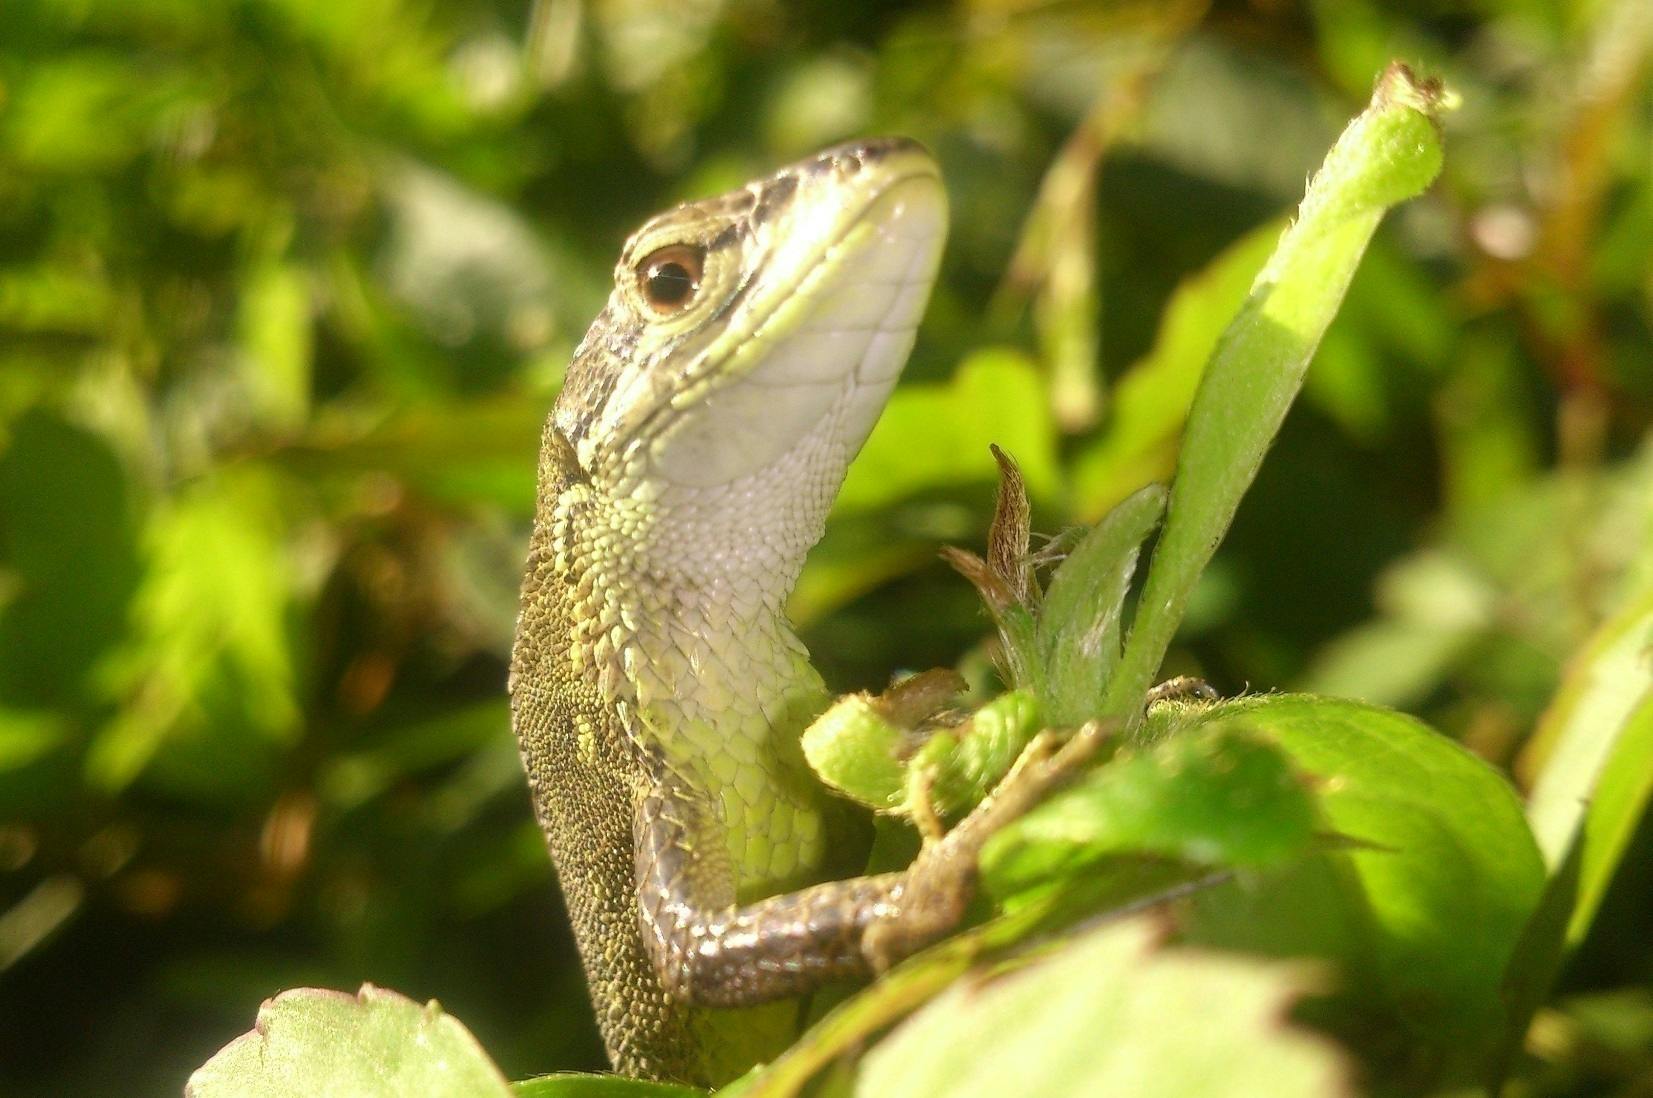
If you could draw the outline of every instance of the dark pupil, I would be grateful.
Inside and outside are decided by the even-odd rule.
[[[664,262],[652,268],[646,277],[646,290],[651,301],[657,304],[666,305],[680,304],[689,297],[694,288],[694,282],[688,270],[677,262]]]

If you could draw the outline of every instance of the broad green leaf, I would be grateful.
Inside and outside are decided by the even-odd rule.
[[[1418,83],[1402,65],[1384,72],[1369,107],[1346,130],[1309,186],[1296,221],[1284,234],[1242,310],[1227,329],[1201,379],[1187,425],[1167,517],[1120,670],[1109,688],[1107,712],[1136,723],[1141,700],[1172,638],[1198,578],[1217,547],[1303,379],[1310,360],[1371,237],[1388,206],[1416,195],[1436,177],[1443,154],[1435,116],[1444,97],[1438,86]]]
[[[469,1031],[433,1001],[423,1005],[394,992],[365,984],[357,995],[311,988],[285,992],[262,1004],[254,1030],[229,1043],[191,1076],[185,1091],[188,1098],[314,1098],[335,1095],[357,1098],[444,1098],[508,1097],[514,1092]]]
[[[1316,870],[1212,890],[1196,898],[1189,933],[1196,940],[1279,953],[1326,952],[1342,963],[1366,1011],[1385,1002],[1413,1036],[1466,1063],[1480,1058],[1504,1019],[1500,990],[1504,971],[1543,888],[1543,866],[1514,792],[1502,775],[1455,743],[1401,714],[1352,702],[1284,694],[1230,702],[1193,722],[1239,713],[1287,754],[1296,771],[1313,777],[1324,825],[1353,844],[1314,859]],[[1328,922],[1350,929],[1317,941],[1293,928]]]
[[[1119,504],[1079,542],[1053,576],[1037,620],[1038,646],[1044,665],[1044,705],[1050,723],[1057,726],[1075,726],[1102,715],[1103,694],[1120,658],[1121,614],[1142,543],[1154,529],[1164,511],[1166,492],[1159,485],[1147,486]]]
[[[1033,1094],[1048,1098],[1112,1095],[1177,1098],[1324,1096],[1350,1093],[1350,1066],[1331,1040],[1290,1026],[1285,1019],[1295,999],[1316,988],[1316,979],[1302,966],[1158,945],[1160,933],[1152,918],[1140,918],[1089,932],[1027,966],[986,981],[961,981],[905,1022],[866,1056],[856,1081],[857,1096]]]
[[[1099,872],[1097,864],[1122,859],[1157,858],[1199,867],[1249,869],[1276,866],[1306,855],[1312,847],[1316,823],[1313,800],[1279,749],[1248,729],[1244,718],[1205,724],[1146,749],[1128,749],[1069,789],[1055,795],[991,839],[982,854],[983,883],[1001,898],[1046,881]]]
[[[611,1074],[557,1073],[514,1082],[510,1088],[518,1098],[701,1098],[708,1092],[689,1086],[627,1078]]]

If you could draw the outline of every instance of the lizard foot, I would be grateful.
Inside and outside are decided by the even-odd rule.
[[[989,837],[1026,812],[1057,787],[1076,775],[1100,750],[1112,727],[1092,720],[1067,737],[1047,729],[1032,738],[994,791],[941,840],[926,844],[889,899],[889,913],[867,928],[861,940],[861,951],[875,972],[881,972],[949,932],[960,920],[976,886],[979,854]]]

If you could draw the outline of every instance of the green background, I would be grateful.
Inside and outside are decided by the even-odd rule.
[[[793,609],[835,688],[881,687],[892,671],[979,658],[987,626],[973,591],[936,561],[940,543],[981,544],[996,478],[985,443],[998,440],[1023,462],[1040,531],[1091,520],[1144,482],[1167,476],[1191,378],[1327,148],[1391,56],[1441,76],[1459,93],[1441,182],[1389,220],[1374,243],[1280,439],[1197,596],[1166,673],[1200,672],[1222,690],[1315,688],[1406,708],[1511,770],[1570,653],[1653,572],[1653,264],[1653,18],[1643,2],[1412,2],[806,4],[621,0],[6,0],[0,12],[0,1093],[170,1093],[280,988],[374,983],[444,1003],[512,1076],[602,1063],[569,939],[510,737],[503,688],[540,426],[572,347],[604,299],[620,241],[643,217],[859,134],[906,132],[936,151],[953,197],[953,239],[904,387],[855,471]],[[1643,824],[1592,934],[1534,1032],[1519,1083],[1527,1093],[1610,1093],[1653,1078],[1653,836]]]

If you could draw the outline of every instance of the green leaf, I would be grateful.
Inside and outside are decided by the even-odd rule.
[[[892,722],[870,694],[852,694],[841,697],[805,729],[799,743],[814,775],[837,793],[874,810],[892,812],[902,808],[907,772],[906,755],[914,737],[912,730]]]
[[[1158,485],[1149,485],[1123,501],[1083,538],[1052,578],[1038,618],[1038,647],[1044,662],[1045,709],[1053,726],[1072,727],[1102,715],[1103,694],[1119,662],[1122,609],[1142,544],[1165,512],[1166,491]]]
[[[1246,699],[1217,708],[1216,713],[1240,713],[1284,751],[1298,771],[1315,777],[1324,824],[1356,845],[1325,854],[1279,878],[1214,889],[1197,897],[1188,931],[1194,940],[1267,952],[1326,956],[1344,964],[1351,996],[1360,994],[1365,1011],[1389,1009],[1396,1023],[1446,1057],[1476,1067],[1505,1016],[1500,992],[1504,970],[1543,887],[1543,866],[1513,790],[1502,775],[1458,745],[1402,714],[1346,701],[1287,695]]]
[[[1294,1000],[1315,987],[1313,976],[1301,966],[1157,946],[1158,932],[1152,919],[1141,918],[1089,932],[1032,964],[988,982],[961,981],[907,1021],[867,1055],[859,1073],[855,1094],[940,1096],[1035,1094],[1048,1098],[1101,1095],[1162,1096],[1326,1096],[1349,1092],[1349,1064],[1331,1041],[1287,1025],[1285,1018]]]
[[[1582,860],[1577,898],[1567,933],[1568,947],[1578,947],[1586,936],[1622,858],[1653,795],[1653,698],[1646,699],[1627,719],[1599,777],[1584,820]]]
[[[1575,662],[1528,750],[1527,762],[1540,768],[1527,813],[1550,862],[1551,879],[1506,974],[1505,988],[1510,1010],[1500,1070],[1507,1070],[1534,1014],[1546,998],[1568,955],[1585,940],[1606,891],[1653,794],[1653,651],[1653,595],[1647,595],[1603,626]]]
[[[1279,749],[1249,729],[1243,718],[1206,724],[1145,750],[1129,750],[1084,778],[1080,784],[1049,799],[991,839],[982,854],[983,884],[1001,898],[1053,879],[1076,877],[1103,862],[1123,858],[1164,858],[1192,866],[1254,869],[1282,864],[1309,853],[1316,825],[1313,801]]]
[[[511,1089],[518,1098],[702,1098],[707,1092],[690,1086],[633,1079],[609,1074],[574,1073],[556,1073],[511,1083]]]
[[[351,810],[415,773],[432,770],[478,754],[491,744],[510,739],[510,714],[507,700],[500,698],[467,705],[421,719],[398,724],[358,750],[336,753],[322,769],[317,782],[318,791],[338,810]]]
[[[982,802],[1010,770],[1031,740],[1045,725],[1036,702],[1026,691],[1011,691],[992,699],[977,709],[963,725],[938,731],[913,757],[908,779],[908,808],[920,795],[928,797],[932,807],[944,817],[955,818]]]
[[[1388,206],[1421,192],[1439,170],[1443,149],[1434,116],[1443,98],[1438,86],[1418,83],[1402,65],[1386,70],[1367,110],[1351,123],[1311,182],[1296,220],[1280,241],[1240,314],[1231,322],[1204,373],[1189,416],[1166,521],[1118,676],[1109,686],[1107,712],[1135,724],[1140,718],[1140,703],[1182,617],[1198,577],[1216,549],[1298,389],[1323,332],[1335,314],[1366,245]]]
[[[312,1098],[319,1095],[350,1095],[354,1098],[401,1098],[405,1096],[476,1098],[488,1095],[511,1096],[512,1089],[468,1030],[433,1001],[423,1005],[394,992],[364,984],[357,996],[312,987],[285,992],[262,1004],[254,1030],[229,1043],[192,1075],[186,1087],[187,1098]]]

